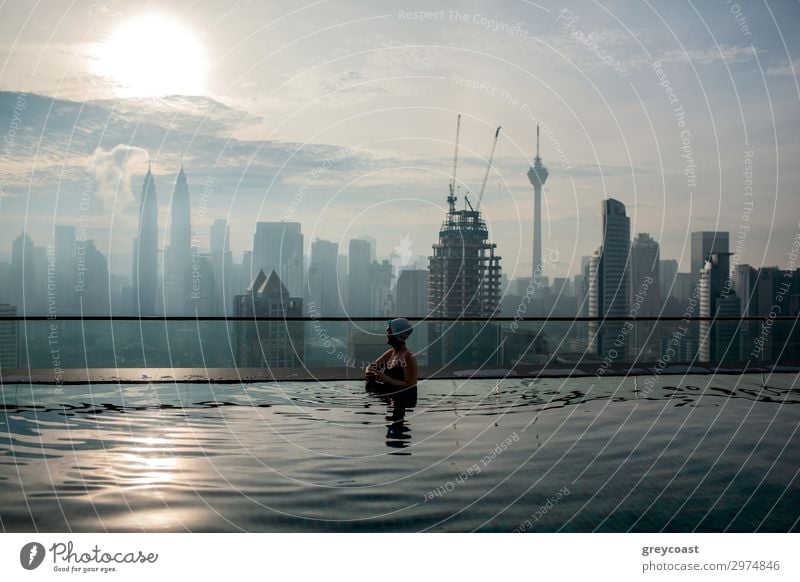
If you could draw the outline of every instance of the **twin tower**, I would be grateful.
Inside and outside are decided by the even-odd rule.
[[[138,230],[133,246],[133,285],[135,296],[136,310],[139,315],[154,315],[159,311],[163,313],[182,313],[188,305],[192,284],[191,224],[189,191],[185,172],[181,164],[174,187],[170,211],[169,247],[165,251],[163,285],[163,306],[159,306],[159,300],[158,221],[158,202],[154,179],[150,166],[145,176],[140,202]]]

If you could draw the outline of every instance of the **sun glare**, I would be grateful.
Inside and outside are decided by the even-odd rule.
[[[173,94],[194,95],[205,93],[207,66],[203,47],[194,33],[188,28],[171,18],[156,14],[147,14],[129,20],[114,30],[107,41],[99,45],[95,54],[98,73],[112,80],[117,86],[118,92],[126,96],[160,96]]]

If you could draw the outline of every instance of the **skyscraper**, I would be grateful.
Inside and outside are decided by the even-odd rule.
[[[76,272],[76,246],[75,227],[71,225],[56,225],[54,234],[55,252],[55,283],[56,291],[55,295],[56,309],[62,313],[72,311],[76,308],[74,281]]]
[[[693,288],[697,286],[700,279],[701,272],[704,268],[705,262],[712,253],[727,253],[729,250],[729,233],[718,231],[700,231],[691,233],[691,270],[690,274]]]
[[[631,305],[639,304],[638,316],[654,317],[659,315],[661,308],[660,269],[660,254],[659,243],[652,238],[648,233],[640,233],[634,238],[631,248],[630,273],[631,271],[629,294]]]
[[[226,252],[230,250],[230,229],[225,219],[215,219],[210,229],[210,250],[212,253],[217,252]]]
[[[590,261],[589,270],[590,281],[589,316],[598,318],[627,316],[629,312],[629,289],[628,264],[630,249],[630,220],[627,216],[624,204],[611,198],[601,201],[602,227],[602,245],[595,253]],[[591,338],[598,353],[608,354],[610,342],[606,339],[617,335],[621,325],[617,322],[608,322],[599,327],[595,321],[590,327]],[[616,350],[617,354],[624,355],[624,351]]]
[[[189,302],[191,291],[191,272],[192,268],[191,239],[190,196],[186,176],[182,164],[174,186],[171,203],[170,244],[166,254],[164,279],[165,285],[165,313],[169,315],[183,315],[189,313]]]
[[[17,368],[18,364],[17,352],[18,348],[17,344],[18,340],[18,322],[14,321],[0,321],[0,370]],[[0,304],[0,315],[5,316],[17,316],[17,307],[7,304]]]
[[[274,270],[288,290],[292,297],[303,297],[304,292],[303,251],[303,239],[300,222],[257,222],[254,238],[252,264],[252,271],[257,274],[260,269],[267,273]]]
[[[673,259],[660,260],[659,271],[659,280],[662,298],[665,300],[669,297],[676,296],[677,291],[676,284],[676,280],[678,272],[678,262]]]
[[[700,274],[700,307],[699,314],[701,318],[715,317],[737,317],[741,315],[741,303],[733,287],[734,283],[730,278],[730,252],[713,252],[708,257]],[[737,361],[741,359],[741,348],[737,331],[740,322],[732,321],[713,321],[701,320],[699,324],[699,360],[718,362],[726,360]]]
[[[396,291],[397,311],[398,315],[408,317],[424,317],[427,313],[427,294],[428,270],[402,270],[397,281]]]
[[[348,285],[349,291],[348,313],[349,317],[369,316],[371,303],[369,271],[371,263],[371,246],[368,241],[359,239],[351,239],[349,243],[349,263],[348,267],[349,277]]]
[[[317,240],[312,243],[308,280],[310,302],[308,309],[310,315],[319,316],[335,316],[339,314],[339,300],[337,275],[338,243],[324,240]]]
[[[28,234],[22,233],[12,242],[12,255],[11,268],[13,283],[12,304],[16,306],[21,315],[31,314],[33,310],[27,295],[32,295],[34,264],[34,245]]]
[[[136,300],[135,313],[139,315],[156,315],[156,296],[158,284],[158,210],[156,189],[151,169],[148,165],[148,170],[144,180],[140,202],[139,223],[134,248],[134,259],[133,280],[136,293]]]
[[[533,235],[533,253],[532,276],[536,279],[543,274],[542,269],[541,214],[541,200],[542,188],[550,173],[543,164],[540,155],[540,131],[538,123],[537,125],[537,148],[534,163],[530,168],[527,173],[528,178],[534,189]]]
[[[236,365],[242,367],[299,367],[303,365],[304,342],[303,327],[305,322],[280,320],[273,321],[236,321]],[[302,298],[292,297],[273,269],[268,278],[261,269],[245,293],[234,297],[234,316],[239,317],[272,317],[281,318],[302,316]]]

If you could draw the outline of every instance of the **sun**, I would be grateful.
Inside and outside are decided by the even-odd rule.
[[[125,96],[199,95],[204,93],[206,88],[207,66],[204,48],[194,33],[181,23],[167,16],[156,14],[146,14],[128,20],[113,31],[106,41],[97,45],[94,54],[97,73],[109,79],[115,84],[117,92]]]

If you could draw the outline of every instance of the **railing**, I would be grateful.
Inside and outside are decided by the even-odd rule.
[[[0,371],[3,381],[58,381],[70,376],[69,371],[84,371],[72,377],[89,381],[100,377],[96,370],[104,370],[104,378],[137,380],[140,370],[158,370],[161,377],[237,379],[244,377],[282,378],[361,378],[363,368],[386,349],[386,318],[308,317],[157,317],[117,316],[0,316]],[[736,370],[800,365],[800,326],[798,317],[636,318],[498,317],[489,319],[410,318],[415,328],[407,346],[416,354],[422,377],[535,375],[539,373],[612,375],[646,370],[668,373],[683,370]],[[175,376],[168,373],[173,369],[183,370]]]

